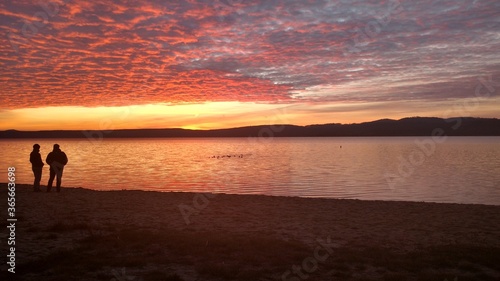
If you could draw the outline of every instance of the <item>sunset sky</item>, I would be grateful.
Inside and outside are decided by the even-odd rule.
[[[177,128],[206,129],[282,123],[300,125],[330,123],[353,123],[386,118],[397,119],[410,116],[450,117],[455,116],[500,117],[500,0],[385,1],[353,0],[264,0],[260,1],[220,0],[155,1],[67,0],[35,1],[0,1],[0,130],[159,128]]]

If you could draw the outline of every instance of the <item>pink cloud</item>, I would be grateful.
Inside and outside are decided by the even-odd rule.
[[[496,77],[500,74],[499,54],[500,40],[494,27],[500,7],[498,1],[490,0],[475,5],[455,5],[453,1],[438,2],[433,1],[407,2],[401,4],[402,12],[392,16],[365,40],[359,37],[374,20],[374,16],[386,13],[391,0],[366,6],[365,1],[354,0],[349,4],[320,0],[288,3],[277,1],[238,2],[230,6],[224,1],[201,3],[197,1],[143,1],[132,3],[125,1],[58,1],[58,12],[36,28],[37,32],[27,39],[21,31],[26,21],[36,23],[35,13],[44,11],[41,7],[24,0],[0,5],[0,78],[2,89],[0,100],[3,108],[14,108],[70,105],[93,106],[127,104],[170,103],[221,101],[287,102],[304,101],[315,103],[341,101],[437,100],[467,97],[477,76],[486,71]],[[344,52],[351,44],[357,44],[357,52]],[[17,53],[12,47],[11,36],[16,36]],[[310,91],[299,98],[298,91]],[[410,81],[422,81],[417,86]],[[320,88],[330,91],[313,91]]]

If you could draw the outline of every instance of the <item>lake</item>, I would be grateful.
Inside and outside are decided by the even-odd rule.
[[[143,190],[192,192],[196,191],[238,194],[258,194],[288,196],[336,198],[351,198],[367,200],[391,200],[472,203],[500,205],[500,137],[449,137],[438,143],[428,137],[340,137],[336,138],[284,138],[262,139],[258,138],[152,139],[107,139],[90,141],[85,139],[4,140],[0,141],[1,158],[0,165],[5,175],[0,182],[7,182],[7,167],[12,166],[16,167],[16,183],[32,183],[33,179],[29,157],[33,143],[40,143],[43,161],[54,143],[58,143],[70,160],[64,171],[62,187],[82,187],[100,190],[138,189]],[[46,186],[49,173],[45,165],[41,184]]]

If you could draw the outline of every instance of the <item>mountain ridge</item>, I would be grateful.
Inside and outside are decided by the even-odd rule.
[[[381,119],[367,122],[346,124],[337,123],[315,124],[302,126],[287,124],[259,125],[220,129],[197,130],[177,128],[145,129],[91,130],[53,130],[31,131],[21,131],[13,129],[0,131],[0,138],[5,139],[34,138],[101,138],[105,137],[114,138],[157,138],[226,137],[328,137],[357,136],[361,137],[376,136],[431,136],[437,129],[442,134],[452,136],[500,136],[500,119],[494,118],[459,117],[450,118],[424,117],[408,117],[397,120],[393,119]]]

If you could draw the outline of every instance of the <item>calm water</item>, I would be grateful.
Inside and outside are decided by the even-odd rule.
[[[472,203],[500,205],[500,137],[453,137],[440,144],[430,144],[428,138],[411,138],[279,138],[263,141],[242,138],[208,139],[107,139],[97,142],[82,140],[36,140],[40,144],[43,161],[55,142],[59,143],[68,156],[69,162],[64,171],[63,187],[83,187],[102,190],[136,189],[170,191],[206,191],[239,194],[256,194],[317,197]],[[1,140],[0,145],[0,166],[4,173],[2,182],[6,182],[7,166],[16,166],[18,183],[32,183],[33,177],[29,160],[34,140]],[[46,185],[49,171],[45,166],[41,184]],[[427,141],[425,149],[417,145],[415,141]]]

